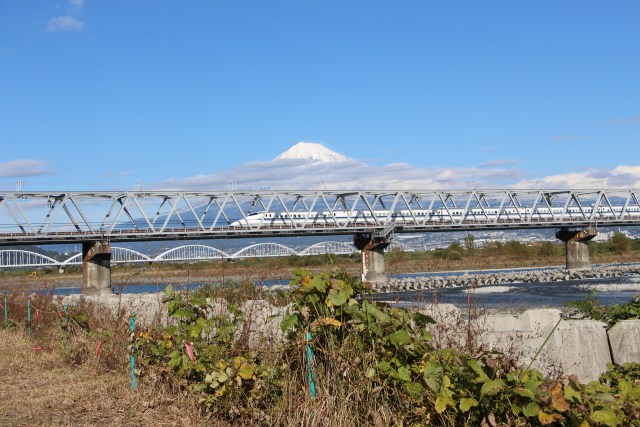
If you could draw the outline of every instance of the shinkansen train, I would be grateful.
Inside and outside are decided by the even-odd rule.
[[[369,224],[394,222],[399,224],[432,223],[458,222],[464,216],[465,221],[478,222],[548,221],[553,219],[561,221],[588,219],[598,220],[615,219],[635,219],[640,218],[640,206],[624,206],[600,206],[593,214],[593,207],[550,208],[546,207],[533,208],[517,208],[513,207],[501,209],[489,208],[478,208],[467,210],[456,208],[441,208],[433,210],[402,210],[396,211],[382,210],[324,211],[258,212],[252,213],[246,217],[232,222],[229,226],[236,227],[267,226],[273,225],[288,226],[296,223],[309,225],[358,224]]]

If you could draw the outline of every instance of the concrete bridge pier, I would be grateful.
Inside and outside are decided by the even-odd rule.
[[[597,230],[595,228],[590,227],[583,229],[576,229],[572,230],[568,228],[563,228],[556,233],[557,238],[565,242],[566,260],[566,266],[567,270],[572,270],[590,268],[591,266],[589,255],[588,241],[595,237],[597,234]]]
[[[111,256],[111,248],[109,242],[83,242],[82,249],[83,262],[82,266],[83,270],[83,286],[81,292],[84,295],[90,295],[113,294],[111,283],[111,270],[110,266]]]
[[[384,250],[391,242],[390,236],[375,236],[369,233],[359,233],[354,236],[354,244],[362,253],[362,282],[374,283],[386,280],[384,260]]]

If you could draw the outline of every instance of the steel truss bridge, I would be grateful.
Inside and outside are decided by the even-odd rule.
[[[640,225],[640,206],[637,190],[545,190],[508,189],[504,190],[489,190],[361,191],[251,191],[229,192],[143,191],[125,192],[0,192],[0,245],[67,243],[98,241],[111,242],[165,240],[189,240],[226,238],[374,233],[392,229],[396,233],[405,233],[535,228],[558,228],[596,226],[621,226]]]
[[[118,264],[169,262],[191,262],[215,260],[230,260],[250,258],[304,256],[329,254],[346,255],[358,252],[352,243],[329,241],[317,243],[299,251],[278,243],[262,243],[251,245],[231,254],[213,247],[205,245],[185,245],[167,250],[155,256],[150,256],[128,248],[112,247],[111,264]],[[7,250],[0,250],[0,268],[55,267],[59,268],[82,265],[82,253],[78,253],[64,260],[60,261],[39,253],[24,250],[11,249]],[[390,249],[397,249],[405,251],[412,251],[413,249],[402,243],[392,242]]]

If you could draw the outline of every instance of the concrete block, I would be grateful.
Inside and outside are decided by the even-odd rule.
[[[460,309],[453,304],[426,304],[420,307],[416,310],[421,313],[431,317],[438,323],[449,323],[453,321],[457,321],[460,317],[462,313]]]
[[[565,375],[574,375],[583,383],[596,380],[606,371],[607,365],[611,360],[605,326],[603,322],[587,320],[563,320],[551,336],[542,352],[544,357],[555,363]],[[550,324],[543,330],[542,335],[545,340],[555,324]],[[544,367],[535,366],[545,374],[550,374]]]
[[[523,329],[521,325],[520,319],[519,319],[512,315],[502,314],[495,315],[488,315],[481,319],[482,324],[486,330],[490,332],[505,331],[519,331]]]
[[[557,309],[530,309],[532,310],[527,310],[519,316],[520,326],[523,330],[530,330],[536,333],[542,333],[542,331],[550,325],[553,327],[560,319],[561,311]]]
[[[622,364],[631,362],[640,363],[640,320],[626,320],[618,323],[608,331],[609,340],[612,354],[613,362],[617,364]]]
[[[103,306],[114,314],[117,314],[120,310],[128,317],[131,312],[135,313],[138,324],[151,325],[149,324],[159,323],[163,325],[167,325],[167,313],[164,305],[162,301],[163,294],[149,293],[145,294],[128,294],[116,295],[112,294],[90,295],[69,295],[59,299],[60,303],[70,305],[77,304],[82,300]]]
[[[540,337],[530,331],[490,331],[482,334],[481,339],[482,349],[485,350],[497,351],[514,360],[519,367],[524,369],[530,364],[543,341]],[[540,355],[532,367],[542,372],[553,372],[556,366],[555,362],[551,360],[545,355]]]
[[[286,311],[282,308],[276,307],[263,300],[249,300],[244,302],[240,308],[243,312],[244,316],[244,321],[249,330],[249,346],[252,348],[263,346],[266,342],[273,343],[284,341],[284,334],[281,332],[280,325]]]

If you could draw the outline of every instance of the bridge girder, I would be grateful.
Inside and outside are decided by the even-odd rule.
[[[492,230],[500,229],[582,227],[598,225],[611,226],[640,226],[640,206],[637,189],[606,190],[479,189],[475,190],[359,191],[243,191],[229,192],[141,191],[133,192],[0,192],[0,245],[63,243],[94,241],[118,242],[181,239],[192,240],[218,238],[352,234],[377,232],[393,224],[395,233]],[[263,212],[263,219],[253,222],[254,214]]]

